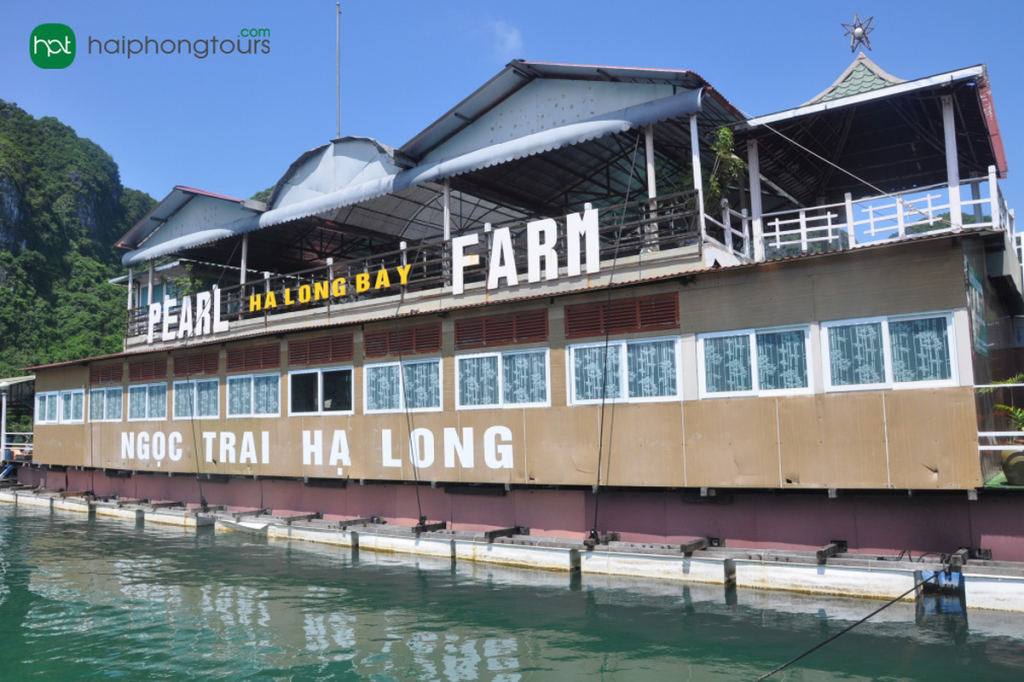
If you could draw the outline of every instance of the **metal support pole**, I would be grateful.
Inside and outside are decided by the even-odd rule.
[[[450,178],[445,178],[443,184],[443,235],[444,239],[442,259],[442,270],[444,285],[451,286],[450,246],[451,234],[451,182]]]
[[[653,220],[657,215],[657,204],[654,200],[657,196],[653,124],[648,124],[645,128],[645,151],[647,180],[649,204],[649,218]],[[659,228],[656,223],[651,222],[644,227],[645,239],[641,253],[659,252],[658,233]]]
[[[154,261],[150,259],[148,266],[147,291],[147,304],[154,303],[154,276],[155,268]]]
[[[1000,229],[1002,226],[1002,207],[999,193],[997,169],[993,164],[988,167],[988,180],[990,196],[992,225],[993,229]]]
[[[244,286],[246,284],[248,255],[249,233],[244,233],[242,237],[241,252],[241,262],[240,285]]]
[[[134,281],[133,270],[130,266],[128,272],[127,291],[127,310],[130,311],[133,307]]]
[[[752,235],[754,246],[754,261],[759,262],[765,260],[765,255],[762,210],[762,197],[759,166],[758,141],[753,139],[748,141],[748,160],[750,195]]]
[[[952,227],[956,230],[962,229],[962,219],[958,159],[954,112],[953,104],[951,95],[944,95],[941,99],[942,103],[943,125],[945,145],[950,213]]]
[[[698,202],[701,240],[703,244],[706,233],[704,201],[699,143],[699,134],[697,122],[697,115],[694,114],[689,117],[691,144],[692,166],[694,187],[698,194]]]

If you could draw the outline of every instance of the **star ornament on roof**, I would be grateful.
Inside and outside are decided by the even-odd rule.
[[[874,17],[869,17],[866,22],[862,22],[859,16],[859,13],[855,13],[855,22],[851,24],[841,24],[846,30],[845,36],[851,36],[851,52],[855,52],[858,45],[866,46],[868,50],[872,50],[870,42],[869,34],[876,29],[870,26]]]

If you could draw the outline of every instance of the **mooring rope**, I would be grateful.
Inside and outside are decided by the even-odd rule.
[[[777,673],[787,668],[862,624],[882,611],[898,602],[927,583],[933,580],[937,583],[940,572],[936,571],[932,576],[918,582],[911,588],[906,591],[841,631],[767,673],[757,678],[754,682],[761,682],[773,676]],[[943,557],[947,570],[948,566],[947,560]]]
[[[608,367],[611,329],[610,317],[614,275],[620,248],[622,232],[634,175],[636,158],[639,149],[640,135],[638,134],[632,155],[629,178],[626,188],[623,206],[616,235],[615,248],[607,286],[604,321],[605,327],[605,338],[602,361],[602,390],[600,408],[598,454],[595,494],[595,504],[593,522],[589,537],[595,540],[599,538],[598,525],[601,484],[601,474],[603,459],[604,428],[607,398]],[[612,401],[609,430],[613,430],[615,401]],[[620,367],[620,371],[626,371],[625,367]],[[609,433],[609,443],[612,440]]]

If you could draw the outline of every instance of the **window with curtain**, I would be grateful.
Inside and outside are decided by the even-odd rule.
[[[548,404],[548,353],[546,349],[538,350],[494,353],[457,357],[458,408],[510,406],[542,406]]]
[[[290,382],[290,415],[340,413],[351,412],[353,408],[353,370],[349,367],[291,372],[289,376]]]
[[[424,411],[441,410],[441,385],[440,360],[433,360],[408,362],[398,363],[388,363],[376,365],[367,365],[364,370],[365,384],[365,398],[364,411],[368,413],[401,411],[405,409]]]
[[[574,404],[600,403],[603,395],[604,399],[649,400],[673,399],[679,396],[678,338],[667,339],[661,338],[611,342],[607,344],[598,344],[570,347],[571,377],[570,402]]]
[[[954,358],[952,344],[952,316],[948,314],[934,315],[912,318],[885,318],[827,323],[822,326],[828,340],[826,344],[829,388],[881,388],[919,383],[954,382]]]
[[[167,386],[165,382],[154,384],[129,386],[128,393],[128,421],[162,420],[166,418],[167,407],[166,402]]]
[[[60,403],[60,394],[56,392],[36,393],[36,407],[35,422],[41,424],[53,423],[54,424],[59,423]]]
[[[792,329],[776,329],[744,330],[723,334],[702,335],[697,338],[700,356],[701,386],[702,395],[709,397],[726,397],[734,395],[758,395],[763,393],[794,392],[810,392],[808,347],[809,327]]]
[[[90,421],[102,421],[104,413],[104,389],[92,389],[89,393],[89,417]]]
[[[123,417],[123,409],[122,402],[123,390],[119,386],[118,388],[110,388],[104,389],[104,412],[103,421],[121,421]]]
[[[187,380],[174,383],[174,419],[205,418],[219,418],[219,380],[212,380]]]
[[[279,389],[280,379],[278,374],[269,374],[265,375],[228,377],[228,417],[277,416],[279,412]]]
[[[60,423],[69,423],[82,422],[84,419],[84,390],[74,390],[60,392]]]

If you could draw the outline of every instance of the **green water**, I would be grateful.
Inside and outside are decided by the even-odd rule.
[[[875,602],[811,598],[777,593],[516,571],[283,542],[260,542],[233,534],[191,533],[0,504],[0,680],[495,680],[752,680],[877,607]],[[1024,680],[1024,616],[961,612],[958,601],[927,599],[916,605],[902,603],[772,679],[783,680]]]

